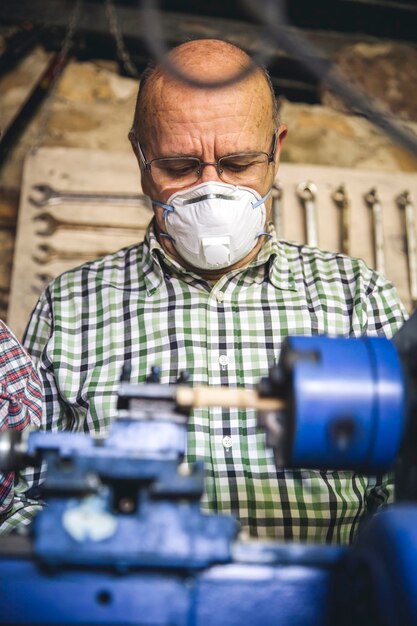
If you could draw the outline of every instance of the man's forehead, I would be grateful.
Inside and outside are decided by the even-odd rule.
[[[271,95],[267,84],[262,75],[253,75],[245,80],[227,88],[202,90],[179,82],[164,74],[160,74],[157,79],[148,85],[146,96],[143,103],[142,112],[148,123],[152,123],[152,118],[163,116],[172,117],[178,121],[203,123],[205,121],[219,117],[229,118],[231,122],[238,118],[251,118],[256,123],[261,123],[264,117],[270,123],[272,115],[272,108]]]

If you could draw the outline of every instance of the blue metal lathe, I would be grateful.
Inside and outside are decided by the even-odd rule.
[[[242,390],[194,389],[185,385],[167,386],[156,384],[133,385],[122,379],[119,394],[119,412],[106,439],[97,439],[83,434],[31,432],[24,447],[7,432],[0,440],[0,470],[47,463],[43,494],[48,506],[35,518],[30,537],[12,536],[0,538],[0,624],[100,624],[154,626],[230,626],[243,624],[265,626],[388,626],[417,624],[417,506],[412,503],[417,494],[417,440],[416,431],[417,321],[412,317],[392,342],[382,338],[343,339],[320,337],[287,338],[278,363],[250,397]],[[226,516],[201,514],[199,503],[204,481],[202,464],[187,465],[182,462],[185,446],[188,409],[195,405],[254,403],[279,467],[342,468],[373,474],[395,467],[399,502],[365,523],[353,547],[341,547],[238,540],[235,520]]]

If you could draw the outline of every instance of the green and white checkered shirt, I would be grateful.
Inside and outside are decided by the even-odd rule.
[[[185,269],[164,254],[151,226],[143,242],[68,272],[54,280],[42,296],[29,323],[25,344],[37,363],[44,382],[46,397],[46,429],[106,433],[115,410],[118,383],[123,363],[130,361],[133,381],[144,382],[153,364],[161,368],[161,383],[174,383],[182,370],[188,370],[193,384],[218,385],[253,388],[279,356],[282,339],[288,335],[324,334],[346,336],[367,334],[391,336],[404,322],[404,311],[393,286],[359,260],[298,245],[268,239],[258,256],[248,267],[228,272],[214,286]],[[189,422],[187,460],[204,459],[206,474],[206,490],[202,507],[207,511],[236,515],[243,530],[256,537],[346,544],[354,538],[361,517],[390,498],[393,487],[387,479],[372,479],[346,471],[277,470],[253,411],[215,409],[194,411]]]

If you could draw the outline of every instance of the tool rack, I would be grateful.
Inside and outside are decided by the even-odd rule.
[[[54,276],[80,264],[142,240],[152,214],[149,202],[143,198],[135,202],[99,202],[67,201],[38,206],[32,201],[40,196],[35,186],[47,185],[56,190],[67,192],[132,195],[141,194],[140,175],[134,157],[127,153],[112,153],[73,148],[44,148],[26,158],[21,196],[8,319],[10,325],[18,337],[22,336],[30,314],[40,293]],[[407,247],[405,210],[399,206],[397,199],[404,191],[408,191],[417,206],[417,179],[414,174],[326,167],[303,164],[282,163],[276,181],[281,193],[274,193],[275,215],[280,237],[301,244],[306,243],[306,211],[296,189],[303,183],[313,183],[317,241],[321,249],[337,252],[343,250],[343,219],[348,229],[349,254],[361,258],[372,267],[376,267],[372,210],[364,197],[372,190],[376,190],[381,211],[385,274],[397,288],[401,298],[408,310],[413,308],[410,287],[409,251]],[[350,205],[345,215],[333,196],[342,185]],[[415,216],[417,209],[413,206],[410,213]]]

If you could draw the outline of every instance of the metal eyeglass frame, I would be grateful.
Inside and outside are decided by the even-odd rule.
[[[211,165],[216,167],[217,173],[220,177],[221,171],[219,167],[219,162],[226,157],[236,157],[251,154],[265,154],[268,158],[268,165],[274,161],[276,152],[277,142],[277,129],[275,129],[273,133],[272,146],[271,152],[267,153],[262,151],[254,152],[248,152],[236,153],[225,155],[214,162],[203,162],[198,157],[184,156],[179,155],[170,157],[157,157],[148,162],[139,142],[132,130],[129,134],[129,138],[135,142],[144,170],[151,173],[151,165],[156,161],[162,161],[160,160],[168,161],[172,159],[192,159],[199,162],[199,167],[197,171],[199,177],[204,166]]]

